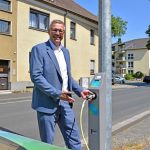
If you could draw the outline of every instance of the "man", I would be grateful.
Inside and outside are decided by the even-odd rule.
[[[50,38],[47,42],[39,44],[33,47],[31,52],[30,63],[30,73],[31,79],[34,84],[33,94],[32,101],[32,108],[36,110],[41,140],[48,143],[52,144],[54,139],[55,126],[57,122],[65,141],[66,145],[69,149],[76,150],[81,150],[81,145],[79,133],[77,125],[75,119],[74,113],[72,109],[72,105],[75,99],[71,97],[71,91],[75,92],[80,98],[81,95],[84,100],[88,94],[91,93],[89,90],[85,90],[81,88],[71,76],[70,61],[69,51],[60,44],[62,40],[65,32],[65,26],[63,22],[59,20],[53,20],[50,26],[48,31]]]

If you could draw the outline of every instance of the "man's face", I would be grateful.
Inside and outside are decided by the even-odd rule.
[[[61,43],[62,38],[63,40],[64,33],[64,29],[65,29],[63,24],[55,23],[57,24],[52,24],[54,25],[50,28],[52,29],[49,29],[50,40],[57,46],[55,47],[59,47]]]

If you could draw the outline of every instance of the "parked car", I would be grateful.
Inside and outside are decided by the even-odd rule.
[[[19,135],[5,131],[0,130],[0,150],[68,150],[67,148],[57,147],[53,145],[48,144],[40,141],[29,138]]]
[[[115,74],[115,75],[112,76],[112,84],[125,84],[126,81],[125,78]]]
[[[146,76],[143,78],[143,82],[148,83],[150,83],[150,76]]]

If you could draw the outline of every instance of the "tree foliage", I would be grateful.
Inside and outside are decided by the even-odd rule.
[[[150,38],[150,24],[149,26],[145,33],[148,34],[149,38]]]
[[[147,42],[146,46],[149,51],[150,49],[150,24],[149,26],[145,33],[148,34],[149,40]]]
[[[120,37],[126,33],[127,27],[127,21],[123,21],[122,18],[118,17],[116,17],[112,15],[112,37]]]

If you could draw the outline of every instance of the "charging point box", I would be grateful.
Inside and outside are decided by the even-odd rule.
[[[105,119],[106,113],[105,115],[106,105],[105,107],[106,103],[104,102],[106,95],[106,74],[104,73],[97,73],[93,78],[89,86],[89,90],[96,94],[96,98],[91,102],[88,103],[88,136],[89,146],[90,150],[102,150],[106,149],[104,147],[105,145],[101,143],[105,143],[104,139],[105,133],[105,129],[104,131],[105,125]]]

